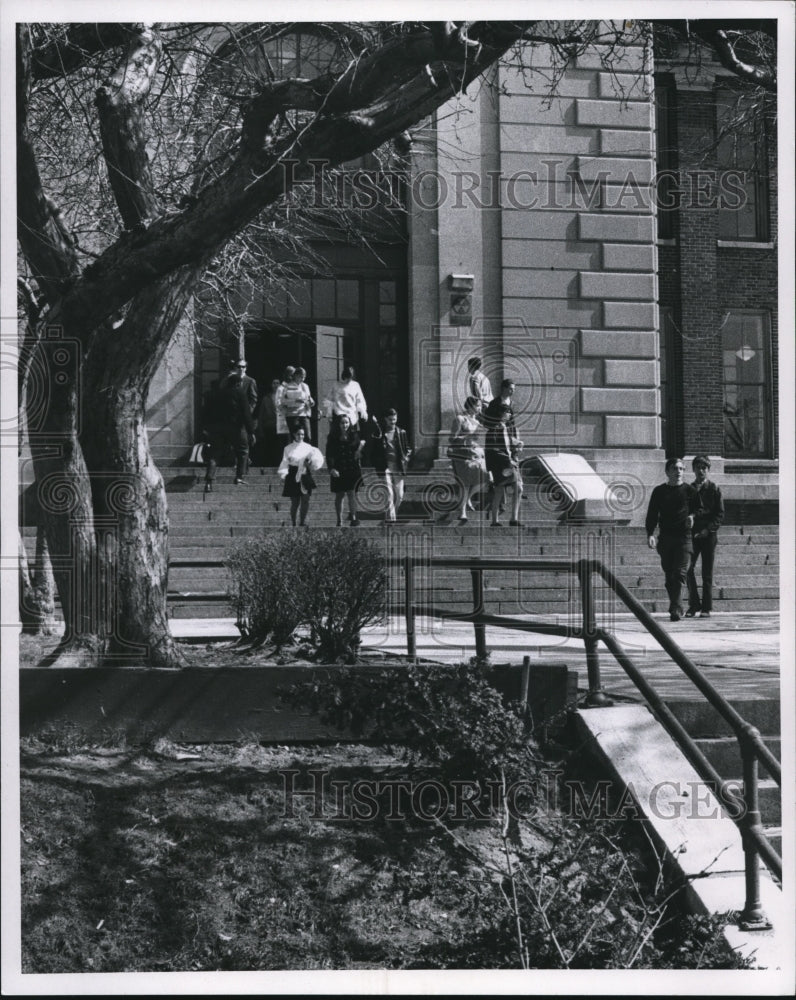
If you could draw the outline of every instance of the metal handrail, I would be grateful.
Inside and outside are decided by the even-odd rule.
[[[473,622],[477,655],[480,660],[487,656],[485,629],[487,625],[584,639],[589,684],[588,707],[599,707],[611,704],[601,685],[598,645],[602,641],[654,711],[657,717],[702,777],[713,785],[729,816],[741,831],[745,859],[746,897],[739,925],[749,930],[770,928],[761,906],[758,856],[781,881],[782,859],[764,835],[758,801],[758,760],[762,763],[781,788],[781,765],[763,742],[759,731],[745,720],[702,674],[696,665],[621,582],[598,560],[579,560],[493,557],[430,557],[409,555],[388,560],[389,565],[403,567],[408,656],[416,659],[414,565],[469,569],[472,577],[473,612],[462,614],[427,606],[422,609],[429,616]],[[743,769],[743,797],[730,794],[724,781],[662,699],[657,694],[613,634],[597,626],[593,582],[595,572],[606,583],[730,726],[739,744]],[[569,571],[579,577],[583,625],[580,629],[543,622],[532,622],[511,616],[487,613],[484,609],[483,572],[488,569],[515,570]]]

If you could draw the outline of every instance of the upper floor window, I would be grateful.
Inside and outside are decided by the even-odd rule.
[[[719,203],[718,239],[733,241],[767,241],[769,236],[768,191],[768,164],[766,144],[765,115],[761,113],[749,96],[729,88],[719,88],[716,94],[717,159],[719,171],[723,173],[719,189],[725,192]]]

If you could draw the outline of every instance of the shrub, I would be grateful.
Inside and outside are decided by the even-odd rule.
[[[227,556],[226,566],[231,578],[230,600],[236,612],[237,622],[243,636],[254,642],[263,642],[270,638],[277,647],[284,645],[303,620],[292,589],[289,585],[289,558],[292,533],[245,540],[234,547]]]
[[[282,646],[299,626],[308,626],[318,660],[325,662],[355,661],[362,628],[383,620],[387,593],[387,576],[382,555],[377,545],[353,532],[327,531],[290,531],[243,542],[231,551],[226,562],[232,581],[230,596],[242,633],[253,641],[262,642],[269,638],[278,646]]]
[[[402,665],[384,669],[348,670],[293,686],[287,698],[294,704],[310,708],[325,723],[384,744],[404,748],[406,756],[437,765],[443,775],[481,781],[499,778],[501,773],[510,781],[527,774],[534,764],[535,755],[520,704],[504,701],[481,670],[465,665]]]
[[[319,662],[354,662],[360,643],[361,630],[366,626],[383,621],[386,605],[388,582],[382,551],[376,544],[354,533],[334,530],[302,534],[297,539],[295,558],[299,577],[296,582],[306,621],[310,626]]]

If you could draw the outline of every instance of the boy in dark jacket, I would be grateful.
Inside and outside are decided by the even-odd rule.
[[[724,519],[723,501],[720,488],[706,477],[711,463],[705,455],[696,455],[692,462],[695,478],[692,485],[697,494],[692,536],[693,549],[687,574],[689,601],[686,617],[694,617],[697,613],[702,618],[709,618],[712,610],[712,591],[714,559],[717,542],[717,532]],[[695,565],[701,555],[702,595],[701,601],[695,575]]]
[[[683,482],[684,465],[680,458],[669,458],[666,463],[667,482],[656,486],[652,492],[645,523],[649,547],[657,549],[665,576],[667,593],[669,597],[669,612],[671,621],[679,621],[683,614],[681,599],[682,588],[685,584],[692,548],[692,528],[696,503],[696,490]],[[655,532],[656,526],[659,533],[656,541]]]
[[[375,428],[371,438],[371,458],[375,470],[383,476],[387,493],[387,503],[386,522],[395,522],[398,509],[403,500],[408,462],[411,452],[405,430],[397,426],[398,416],[395,409],[390,409],[385,414],[382,426]]]

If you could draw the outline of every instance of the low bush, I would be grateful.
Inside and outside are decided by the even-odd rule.
[[[326,724],[402,751],[405,758],[421,765],[425,781],[430,772],[447,790],[456,782],[477,783],[481,790],[500,785],[503,795],[479,795],[467,800],[481,811],[481,818],[496,820],[504,851],[479,853],[478,841],[467,841],[458,826],[467,814],[447,804],[447,811],[434,817],[438,828],[446,831],[459,852],[490,873],[473,897],[474,880],[462,879],[456,888],[479,915],[471,937],[437,947],[432,967],[613,968],[745,968],[749,960],[729,952],[721,932],[726,919],[693,917],[683,908],[682,886],[665,880],[663,863],[634,814],[580,820],[571,815],[560,761],[545,767],[521,704],[504,699],[490,683],[490,672],[473,665],[444,666],[428,664],[336,671],[293,686],[284,696],[293,704],[312,710]],[[450,871],[428,872],[417,892],[426,896],[436,893],[438,881],[451,879]]]
[[[504,775],[509,782],[527,774],[533,767],[535,751],[520,704],[504,700],[482,671],[468,665],[403,665],[391,668],[366,670],[360,668],[338,672],[294,686],[287,696],[292,703],[310,709],[326,724],[392,747],[401,747],[405,757],[435,764],[446,777],[464,776],[475,781],[491,780]]]
[[[278,648],[287,642],[302,622],[300,607],[290,583],[289,561],[290,555],[290,536],[278,535],[245,540],[233,548],[226,558],[226,566],[231,579],[230,600],[235,610],[237,623],[243,637],[258,644],[270,639]]]
[[[308,629],[317,660],[324,662],[355,662],[362,628],[384,620],[387,592],[387,577],[382,553],[376,544],[354,533],[331,530],[308,532],[299,530],[243,541],[231,551],[226,562],[231,579],[230,601],[235,609],[242,634],[254,642],[272,641],[277,647],[284,645],[300,625]]]

